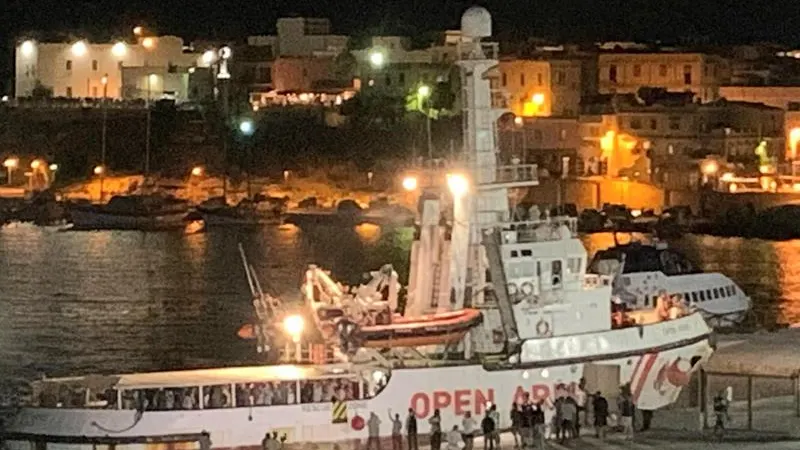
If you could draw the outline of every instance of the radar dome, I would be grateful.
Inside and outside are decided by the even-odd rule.
[[[461,19],[461,31],[463,36],[469,38],[475,38],[490,37],[492,34],[492,24],[491,15],[485,8],[478,6],[473,6],[466,10]]]

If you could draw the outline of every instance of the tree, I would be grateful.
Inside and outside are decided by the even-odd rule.
[[[429,97],[425,98],[419,94],[420,85],[411,90],[406,97],[405,107],[408,112],[420,112],[431,117],[433,119],[437,119],[441,117],[451,115],[454,113],[453,109],[455,104],[456,96],[452,89],[450,82],[443,81],[437,83],[431,87]]]
[[[53,97],[53,89],[49,87],[43,85],[40,80],[36,80],[34,87],[31,92],[31,98],[38,100],[44,100],[49,99]]]

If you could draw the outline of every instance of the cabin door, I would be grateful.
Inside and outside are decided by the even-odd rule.
[[[616,365],[609,365],[593,364],[589,363],[584,365],[583,376],[586,382],[586,394],[593,394],[600,391],[604,397],[608,400],[609,405],[616,405],[616,400],[619,394],[620,388],[620,367]]]

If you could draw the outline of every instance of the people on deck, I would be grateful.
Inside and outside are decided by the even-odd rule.
[[[510,430],[514,440],[514,448],[518,449],[520,446],[521,426],[522,422],[522,411],[520,407],[517,402],[513,402],[511,407],[509,416],[511,424],[511,428]]]

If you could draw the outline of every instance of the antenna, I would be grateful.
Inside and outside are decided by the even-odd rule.
[[[245,252],[242,244],[239,242],[238,246],[240,254],[249,286],[251,293],[254,297],[258,295],[260,291],[260,286],[258,286],[258,290],[255,288],[258,282],[253,273],[252,268],[249,263]]]

